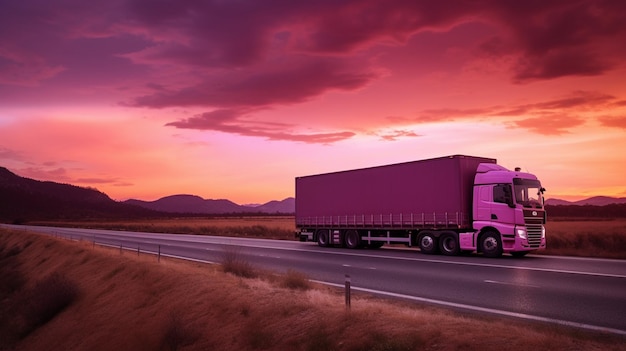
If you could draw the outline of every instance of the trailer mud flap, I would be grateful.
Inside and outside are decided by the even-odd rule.
[[[341,233],[339,230],[333,230],[332,233],[332,238],[331,240],[332,244],[336,245],[340,245],[342,244],[342,240]]]

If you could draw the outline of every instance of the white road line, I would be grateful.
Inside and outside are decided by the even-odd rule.
[[[443,306],[456,308],[474,311],[527,320],[543,322],[600,332],[604,332],[626,336],[626,330],[605,327],[592,325],[570,321],[556,319],[514,312],[494,309],[475,306],[425,298],[389,292],[352,286],[351,289],[374,294],[398,298],[420,302]],[[339,288],[345,288],[344,284],[339,284],[314,280],[310,281]]]
[[[494,284],[504,285],[519,286],[523,287],[540,288],[540,287],[536,285],[526,284],[520,284],[512,282],[503,282],[491,280],[484,280],[485,283]]]

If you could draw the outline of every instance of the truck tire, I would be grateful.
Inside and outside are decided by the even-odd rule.
[[[503,250],[501,241],[500,236],[497,232],[491,231],[486,231],[480,238],[480,247],[482,252],[484,256],[492,258],[496,258],[502,256]]]
[[[330,239],[329,232],[328,230],[318,230],[316,234],[317,234],[317,240],[318,246],[323,247],[328,247],[330,243]]]
[[[459,244],[458,237],[455,233],[445,233],[440,236],[439,241],[439,248],[441,253],[448,256],[457,256],[460,252],[460,248]]]
[[[357,230],[349,230],[345,232],[344,237],[344,241],[345,247],[349,248],[350,249],[355,249],[360,247],[361,245],[361,239],[359,234]]]
[[[432,233],[428,232],[421,234],[418,239],[418,244],[420,249],[422,253],[427,254],[436,254],[438,249],[438,246],[437,239]]]

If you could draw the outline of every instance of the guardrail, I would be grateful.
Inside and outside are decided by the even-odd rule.
[[[215,264],[218,262],[205,259],[200,259],[187,256],[182,256],[166,253],[177,247],[176,245],[171,245],[155,243],[149,243],[136,241],[122,240],[115,240],[108,237],[102,238],[96,235],[92,235],[76,233],[68,233],[56,232],[52,233],[38,232],[39,234],[48,235],[59,239],[63,239],[78,242],[84,242],[91,243],[93,247],[97,246],[118,249],[121,255],[124,252],[130,252],[138,254],[136,255],[145,254],[154,255],[159,263],[162,257],[180,259],[202,263]]]

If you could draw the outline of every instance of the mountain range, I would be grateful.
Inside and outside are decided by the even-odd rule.
[[[95,189],[80,187],[68,184],[64,184],[47,181],[40,181],[21,177],[16,175],[5,168],[0,167],[0,220],[18,223],[34,220],[104,219],[113,218],[151,217],[158,216],[156,212],[143,208],[117,202],[111,199],[105,194]]]
[[[19,223],[37,220],[74,220],[135,218],[139,217],[146,218],[169,216],[173,213],[188,215],[207,214],[205,215],[244,213],[254,214],[259,213],[276,214],[281,213],[290,214],[295,212],[295,198],[289,198],[279,201],[273,201],[257,206],[242,206],[228,200],[211,200],[192,195],[178,195],[168,196],[155,201],[145,201],[132,199],[121,202],[112,200],[108,195],[95,189],[47,181],[41,181],[18,176],[4,167],[0,167],[0,221]]]
[[[295,212],[295,200],[292,196],[281,201],[271,201],[262,205],[254,206],[239,205],[229,200],[223,199],[204,199],[195,195],[186,195],[182,194],[164,197],[154,201],[147,201],[132,199],[124,201],[125,204],[137,206],[157,211],[171,213],[210,214],[239,213],[266,213],[271,214],[278,213],[291,214]]]
[[[604,206],[614,204],[626,204],[626,197],[619,197],[621,198],[602,196],[595,196],[589,198],[577,201],[569,201],[558,199],[547,199],[545,203],[548,206],[557,206],[562,205],[569,206],[567,205],[588,206]]]

